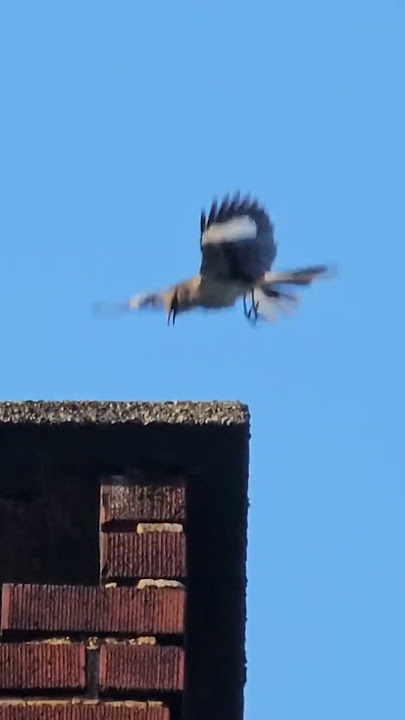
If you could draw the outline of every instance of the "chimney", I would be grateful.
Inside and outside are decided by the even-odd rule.
[[[243,719],[243,690],[245,679],[245,618],[247,501],[249,418],[246,406],[232,402],[180,403],[102,402],[25,402],[0,404],[0,572],[1,596],[0,679],[0,720],[233,720]]]

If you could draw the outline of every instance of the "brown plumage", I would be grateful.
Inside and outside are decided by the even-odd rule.
[[[267,213],[258,203],[246,197],[241,200],[239,194],[230,199],[226,197],[219,206],[213,202],[208,215],[201,213],[200,228],[201,267],[197,275],[156,292],[137,294],[114,309],[129,310],[145,308],[164,308],[169,325],[171,318],[174,325],[177,314],[199,307],[207,309],[219,309],[233,306],[239,297],[243,299],[245,316],[255,323],[259,316],[272,320],[275,310],[288,308],[295,304],[298,298],[283,286],[302,286],[311,284],[313,280],[326,275],[329,269],[323,265],[312,266],[297,270],[279,273],[270,271],[277,252],[273,225]],[[98,305],[98,310],[115,308]],[[249,310],[246,303],[248,297],[252,300]]]

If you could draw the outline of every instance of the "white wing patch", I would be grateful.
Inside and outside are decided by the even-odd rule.
[[[140,293],[130,297],[127,302],[128,302],[128,310],[136,310],[140,308],[148,307],[153,308],[162,308],[164,305],[164,292],[160,291],[161,292],[144,293]]]
[[[202,234],[202,245],[213,243],[214,244],[225,242],[230,242],[245,241],[250,239],[254,239],[257,235],[257,226],[255,221],[247,215],[236,217],[224,222],[214,223]]]
[[[96,314],[107,315],[113,315],[124,312],[145,308],[159,309],[164,307],[164,292],[158,292],[156,293],[140,293],[131,297],[127,300],[120,302],[102,302],[96,303],[93,307]]]

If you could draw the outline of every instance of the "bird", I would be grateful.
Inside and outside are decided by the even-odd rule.
[[[141,310],[146,308],[165,310],[168,325],[175,324],[177,315],[199,308],[218,310],[234,306],[238,298],[243,300],[244,317],[254,325],[260,318],[272,322],[277,318],[277,311],[288,311],[297,304],[298,298],[290,288],[308,286],[316,279],[329,276],[331,268],[325,265],[313,265],[289,271],[277,272],[271,270],[278,251],[274,236],[274,225],[264,207],[255,199],[251,200],[249,195],[242,197],[239,192],[232,196],[226,195],[219,204],[214,198],[207,214],[203,208],[200,218],[200,240],[201,262],[199,272],[190,278],[153,292],[137,293],[121,303],[96,303],[95,310],[99,313]]]

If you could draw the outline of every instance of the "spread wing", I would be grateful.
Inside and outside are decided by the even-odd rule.
[[[207,218],[204,210],[201,214],[201,233],[200,242],[202,257],[200,272],[202,276],[210,276],[223,281],[238,281],[249,282],[254,281],[269,270],[276,255],[273,226],[269,217],[263,208],[258,205],[257,201],[251,201],[248,196],[241,200],[239,194],[232,198],[226,197],[219,207],[214,200]]]

